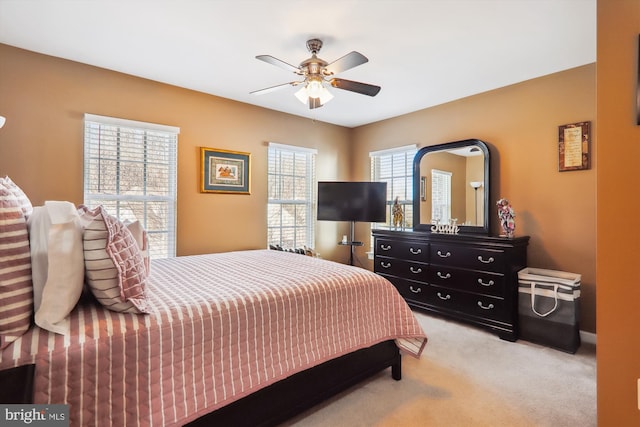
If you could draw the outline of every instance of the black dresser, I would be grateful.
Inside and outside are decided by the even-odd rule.
[[[527,266],[527,254],[528,236],[512,238],[492,237],[471,234],[457,235],[407,231],[373,230],[375,251],[374,271],[392,282],[411,307],[433,312],[490,329],[503,339],[513,341],[518,339],[518,271]]]

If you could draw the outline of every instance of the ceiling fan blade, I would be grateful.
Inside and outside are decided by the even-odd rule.
[[[336,74],[347,70],[368,62],[368,59],[363,55],[356,51],[352,51],[344,56],[329,64],[324,69],[331,74]]]
[[[250,92],[250,94],[260,95],[272,92],[283,88],[289,86],[294,86],[300,83],[301,82],[288,82],[290,83],[286,83],[278,85],[257,90]]]
[[[292,65],[288,63],[274,57],[270,55],[259,55],[255,58],[276,66],[292,72],[297,73],[300,71],[299,68]]]
[[[335,78],[330,81],[331,86],[337,88],[354,92],[359,93],[364,95],[373,96],[377,95],[381,88],[381,87],[369,84],[348,80]]]

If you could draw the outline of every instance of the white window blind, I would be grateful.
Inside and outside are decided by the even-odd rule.
[[[298,249],[304,246],[314,248],[315,200],[315,189],[316,185],[315,162],[316,150],[274,143],[270,143],[268,150],[268,190],[267,225],[268,245],[279,246],[285,249]]]
[[[413,228],[413,162],[417,149],[415,145],[410,145],[401,147],[373,152],[370,153],[371,167],[371,181],[387,182],[387,219],[386,224],[373,224],[372,227],[377,228],[388,228],[391,226],[392,216],[391,212],[393,204],[397,196],[399,203],[403,209],[406,228]]]
[[[108,212],[121,220],[139,220],[148,233],[151,258],[175,257],[176,209],[176,167],[177,139],[180,129],[175,127],[88,114],[85,114],[84,155],[84,204],[91,208],[102,204]]]
[[[442,224],[448,224],[451,219],[451,181],[452,173],[433,169],[431,172],[432,183],[431,187],[432,195],[432,215],[431,217],[433,221],[437,220]]]

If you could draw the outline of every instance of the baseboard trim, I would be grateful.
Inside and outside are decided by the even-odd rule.
[[[584,331],[580,330],[580,336],[581,342],[596,345],[596,334],[594,333]]]

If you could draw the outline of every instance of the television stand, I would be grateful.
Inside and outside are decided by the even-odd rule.
[[[365,244],[362,242],[358,241],[354,241],[355,225],[355,221],[351,221],[350,226],[350,240],[346,242],[344,241],[339,242],[338,245],[350,246],[350,258],[349,265],[355,265],[353,264],[354,256],[354,246],[362,246]]]

